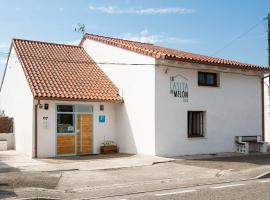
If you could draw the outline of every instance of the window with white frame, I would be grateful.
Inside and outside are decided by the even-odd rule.
[[[57,113],[57,133],[60,134],[64,134],[71,133],[69,134],[75,133],[75,121],[77,114],[93,113],[93,106],[91,105],[57,105],[56,109]]]
[[[73,105],[57,105],[57,133],[74,133],[74,122]]]

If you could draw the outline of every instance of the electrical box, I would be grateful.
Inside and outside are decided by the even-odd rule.
[[[44,104],[44,109],[47,110],[49,109],[49,104]]]

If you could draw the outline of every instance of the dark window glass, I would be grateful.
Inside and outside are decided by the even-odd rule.
[[[198,81],[199,85],[201,85],[205,84],[205,77],[203,73],[198,73]]]
[[[215,74],[208,74],[207,77],[207,84],[210,85],[214,85],[215,83]]]
[[[57,108],[57,112],[73,112],[73,106],[71,105],[58,105]]]
[[[201,86],[210,86],[217,87],[217,74],[215,73],[202,72],[198,72],[198,85]]]
[[[73,114],[64,114],[60,113],[62,114],[57,114],[57,133],[73,133],[74,131],[74,119]]]
[[[202,111],[188,111],[188,137],[203,137],[204,135],[204,126],[203,128],[204,120],[204,116]]]

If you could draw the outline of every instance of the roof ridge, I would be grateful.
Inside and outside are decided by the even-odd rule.
[[[153,43],[142,42],[131,40],[118,38],[114,37],[106,36],[95,34],[85,33],[85,35],[95,36],[109,39],[121,40],[122,41],[133,42],[143,44],[155,46]]]
[[[46,44],[51,45],[64,46],[68,46],[78,48],[82,48],[82,47],[78,45],[74,45],[61,43],[49,42],[45,41],[33,40],[25,39],[17,38],[13,38],[12,41],[22,41],[36,43]]]
[[[191,54],[196,56],[200,56],[207,57],[211,59],[217,59],[225,61],[234,62],[239,64],[250,65],[255,66],[259,66],[259,65],[247,63],[241,61],[229,59],[219,57],[208,55],[197,53],[186,51],[181,50],[173,48],[164,47],[157,45],[153,45],[157,47],[166,49],[171,50],[177,51],[186,54],[184,55],[189,54]],[[265,67],[267,67],[266,65]]]
[[[261,70],[265,69],[270,70],[270,66],[259,65],[246,63],[238,60],[234,60],[218,57],[211,56],[202,54],[185,51],[173,48],[164,47],[153,44],[144,43],[135,41],[118,38],[111,37],[85,33],[81,42],[80,45],[82,45],[83,41],[88,37],[94,40],[100,41],[101,42],[106,43],[138,53],[146,55],[153,57],[157,59],[169,59],[190,62],[194,62],[213,65],[222,65],[238,67],[246,67],[255,69],[256,68]],[[162,54],[164,56],[159,56]],[[148,45],[150,46],[143,46]]]

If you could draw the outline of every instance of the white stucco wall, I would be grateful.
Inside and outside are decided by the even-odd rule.
[[[31,92],[30,88],[25,76],[21,65],[18,59],[15,55],[16,54],[14,48],[12,48],[11,53],[6,70],[4,79],[2,87],[0,94],[0,109],[5,111],[5,115],[14,118],[15,145],[16,151],[32,156],[33,154],[33,106],[33,96]]]
[[[261,128],[262,123],[261,108],[261,82],[260,77],[247,75],[237,74],[238,73],[246,73],[239,71],[234,71],[234,73],[227,73],[230,72],[227,68],[226,73],[220,72],[220,87],[208,87],[198,86],[197,81],[197,74],[199,70],[195,69],[189,69],[166,67],[157,67],[156,72],[156,155],[174,156],[192,154],[214,153],[221,152],[231,152],[235,151],[234,137],[238,135],[260,135],[262,132]],[[205,138],[187,138],[187,111],[206,111],[206,129]],[[184,102],[180,99],[172,96],[170,93],[170,76],[174,76],[180,74],[188,79],[188,85],[189,95],[188,102]],[[192,65],[187,66],[181,64],[177,67],[192,67]],[[165,69],[168,69],[167,74],[165,73]]]
[[[121,95],[124,99],[124,104],[118,105],[116,110],[117,110],[116,118],[117,122],[116,132],[117,138],[117,142],[120,148],[120,152],[153,155],[155,154],[155,84],[155,66],[154,68],[155,61],[153,58],[102,43],[91,40],[86,40],[83,45],[85,49],[89,54],[98,64],[107,75],[116,85],[119,89]],[[99,64],[101,63],[115,63],[138,64],[150,64],[148,65],[137,65],[105,64]]]
[[[38,108],[38,157],[56,157],[56,105],[59,104],[82,105],[93,105],[93,115],[94,119],[93,128],[93,153],[96,154],[100,152],[100,146],[104,139],[104,135],[107,141],[108,140],[116,141],[115,130],[115,110],[116,104],[112,103],[82,102],[60,101],[48,101],[42,100],[40,103],[44,105],[46,103],[50,105],[48,110]],[[99,123],[99,115],[105,115],[106,118],[105,123]],[[43,117],[48,117],[46,127],[43,122]],[[99,106],[104,104],[104,111],[100,111]]]
[[[15,134],[13,133],[0,133],[0,141],[2,140],[6,140],[7,142],[7,150],[14,150],[15,148]]]
[[[269,77],[267,78],[265,78],[264,83],[264,95],[265,111],[265,141],[269,143],[270,141],[270,101],[269,97],[270,98],[269,81]]]

